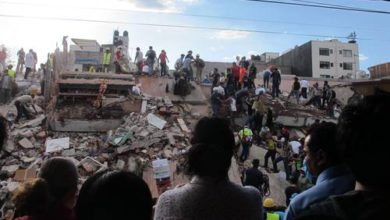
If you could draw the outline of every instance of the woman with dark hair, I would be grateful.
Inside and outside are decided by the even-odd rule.
[[[186,173],[192,177],[190,183],[186,184],[182,187],[167,191],[160,196],[157,205],[154,219],[199,219],[206,220],[211,219],[215,220],[222,219],[262,219],[262,199],[258,190],[251,186],[243,187],[231,182],[228,176],[228,171],[230,167],[235,145],[233,132],[230,130],[228,121],[220,118],[212,118],[204,117],[196,125],[191,143],[192,145],[187,155],[186,162]]]
[[[20,217],[20,220],[47,220],[51,219],[62,220],[75,220],[73,209],[76,197],[78,178],[78,172],[76,167],[73,162],[64,158],[56,157],[46,161],[41,168],[39,174],[39,179],[30,183],[25,183],[14,198],[16,209],[16,217]]]
[[[118,171],[108,171],[108,170],[96,174],[88,179],[84,184],[80,191],[75,210],[76,210],[76,215],[78,220],[110,220],[127,219],[148,220],[152,220],[152,212],[153,202],[150,190],[145,182],[141,178],[130,172]]]

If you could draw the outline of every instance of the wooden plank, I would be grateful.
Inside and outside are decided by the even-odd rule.
[[[67,79],[62,79],[58,80],[58,84],[63,84],[63,85],[67,84],[76,85],[86,85],[84,84],[93,85],[100,85],[104,79],[76,79],[71,78]],[[131,81],[121,80],[115,79],[111,79],[113,80],[107,80],[107,85],[127,85],[134,86],[135,84],[135,82]]]
[[[179,125],[184,132],[189,133],[191,132],[186,125],[183,119],[182,118],[178,118],[177,120],[179,124]]]

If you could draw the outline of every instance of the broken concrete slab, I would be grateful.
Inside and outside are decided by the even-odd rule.
[[[127,152],[131,150],[131,146],[126,146],[128,145],[124,146],[123,146],[116,148],[116,152],[119,154],[121,154]]]
[[[116,168],[120,170],[123,170],[125,166],[125,161],[121,160],[118,160],[116,164]]]
[[[190,133],[190,131],[186,125],[183,119],[182,118],[178,118],[177,120],[181,129],[185,132],[188,133]]]
[[[51,139],[46,140],[46,145],[45,143],[46,148],[45,152],[48,153],[50,153],[63,150],[65,149],[69,149],[70,146],[69,141],[70,143],[70,138],[68,137],[65,138]]]
[[[305,126],[306,122],[306,117],[302,117],[298,116],[294,117],[295,116],[289,116],[279,115],[274,122],[275,123],[279,124],[283,124],[284,126],[293,127],[301,127]]]
[[[35,147],[34,146],[27,138],[24,138],[17,143],[22,147],[26,149],[30,149]]]
[[[10,174],[12,175],[13,174],[19,169],[19,165],[14,164],[16,165],[3,166],[1,169],[1,170],[6,171]]]
[[[152,113],[149,113],[147,116],[148,123],[151,124],[160,129],[163,129],[165,125],[167,122],[165,120],[161,119]]]

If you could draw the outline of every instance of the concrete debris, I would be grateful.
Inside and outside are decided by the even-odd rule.
[[[65,137],[65,138],[54,139],[50,139],[46,140],[46,153],[50,153],[63,150],[69,148],[69,141],[70,141],[69,137]]]
[[[117,169],[122,170],[124,169],[125,165],[125,161],[121,160],[118,160],[116,166]]]
[[[26,149],[30,149],[35,147],[34,146],[27,138],[24,138],[18,142],[20,146],[21,146]]]
[[[10,175],[13,175],[16,171],[17,170],[19,169],[19,165],[10,165],[8,166],[4,166],[0,169],[3,171],[7,171]]]
[[[155,126],[160,129],[163,129],[166,123],[167,123],[166,121],[161,119],[155,115],[151,113],[150,113],[147,115],[147,119],[149,123]]]
[[[37,177],[37,173],[36,169],[20,169],[15,172],[14,180],[20,182],[28,181],[33,179]]]

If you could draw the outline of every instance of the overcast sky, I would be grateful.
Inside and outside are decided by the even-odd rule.
[[[358,38],[360,62],[360,69],[365,70],[370,66],[390,61],[390,30],[388,26],[390,19],[390,14],[382,14],[314,8],[240,0],[57,0],[0,0],[0,43],[12,49],[14,55],[21,46],[28,50],[32,48],[39,53],[39,62],[44,62],[43,58],[49,52],[54,51],[57,42],[61,48],[62,35],[67,35],[71,38],[77,38],[96,39],[100,44],[112,43],[113,31],[117,29],[122,33],[127,29],[130,37],[130,55],[134,56],[134,48],[138,46],[145,52],[150,44],[159,52],[162,48],[166,50],[171,61],[176,60],[181,54],[191,49],[205,59],[211,61],[233,61],[236,55],[248,56],[265,52],[277,52],[282,53],[294,47],[311,40],[324,40],[336,37],[346,37],[355,30]],[[390,2],[366,0],[309,0],[329,4],[336,4],[375,10],[390,11]],[[292,0],[281,0],[287,2],[301,3],[304,1]],[[346,38],[338,40],[347,42]]]

